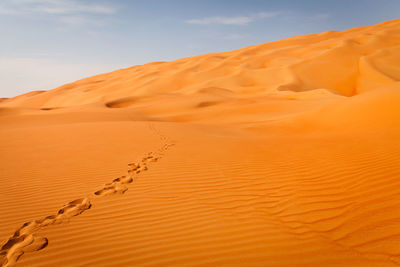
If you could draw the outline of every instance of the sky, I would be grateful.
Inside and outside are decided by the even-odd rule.
[[[400,0],[228,0],[54,0],[0,0],[0,97],[10,97],[34,90],[48,90],[82,78],[123,68],[155,61],[166,61],[213,52],[222,52],[299,35],[322,32],[330,30],[343,30],[359,26],[373,25],[385,21],[400,18]]]

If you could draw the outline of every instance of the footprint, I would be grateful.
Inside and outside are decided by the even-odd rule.
[[[129,184],[133,182],[133,176],[142,172],[148,170],[147,163],[150,162],[154,162],[161,158],[152,152],[150,152],[142,159],[140,163],[128,163],[128,176],[122,176],[115,179],[110,183],[105,185],[103,188],[93,193],[96,195],[101,196],[117,194],[121,194],[125,193],[128,189],[125,184]]]
[[[23,247],[23,252],[32,252],[41,250],[48,246],[48,239],[45,237],[43,237],[32,235],[33,236],[33,240],[30,244]]]
[[[169,147],[176,145],[173,143],[168,143],[164,144],[164,146],[162,148],[164,151],[169,149]]]
[[[36,222],[40,224],[42,227],[45,226],[53,224],[57,222],[57,216],[55,215],[52,215],[48,216],[40,220],[36,220]]]
[[[30,221],[25,223],[19,228],[14,233],[0,249],[0,266],[5,267],[13,266],[24,253],[38,251],[44,248],[48,245],[48,240],[47,238],[34,235],[34,233],[38,231],[45,226],[46,226],[60,222],[64,219],[76,216],[91,208],[91,204],[88,198],[82,198],[70,202],[58,211],[57,215],[51,215],[39,220]]]
[[[36,221],[32,221],[24,223],[21,227],[16,230],[13,236],[13,237],[17,237],[25,235],[30,234],[40,229],[41,225],[41,224]]]
[[[128,189],[125,185],[118,182],[114,182],[110,184],[106,184],[104,188],[95,192],[94,194],[100,196],[110,195],[117,194],[124,194]]]
[[[70,218],[74,216],[76,216],[82,213],[86,210],[91,208],[91,204],[88,198],[83,198],[72,201],[59,210],[57,215],[56,220],[66,218]]]
[[[160,160],[160,157],[153,154],[154,153],[149,153],[148,156],[144,157],[142,160],[142,162],[146,163],[147,162],[156,162],[159,158]]]
[[[11,237],[0,249],[0,264],[4,267],[13,266],[24,253],[38,251],[44,249],[48,244],[48,239],[44,237],[38,237],[32,234],[23,234],[23,235]]]
[[[132,175],[132,174],[136,173],[136,169],[137,171],[140,167],[140,165],[135,163],[129,163],[128,166],[128,174]]]
[[[128,164],[129,168],[128,170],[128,174],[132,176],[132,175],[137,174],[148,169],[145,163],[145,162],[142,161],[141,164],[132,163]]]
[[[141,165],[140,164],[139,170],[138,168],[136,172],[139,173],[143,171],[149,170],[148,169],[148,168],[145,163]]]
[[[122,184],[128,184],[133,182],[133,178],[131,177],[122,176],[113,180],[113,183],[118,183],[118,182]]]

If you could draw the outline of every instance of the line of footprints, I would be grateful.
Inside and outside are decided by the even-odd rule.
[[[47,226],[68,222],[73,217],[81,214],[92,207],[90,200],[92,198],[116,194],[124,194],[128,189],[127,185],[133,182],[137,174],[146,171],[150,162],[157,162],[162,156],[164,151],[168,150],[170,146],[174,145],[173,143],[169,142],[163,145],[158,151],[157,153],[150,152],[138,163],[128,163],[128,174],[115,179],[110,183],[106,184],[103,188],[97,191],[91,196],[75,200],[70,202],[60,209],[55,215],[51,215],[41,219],[27,222],[17,229],[4,245],[0,248],[0,266],[5,267],[13,266],[24,253],[38,251],[45,248],[48,244],[48,238],[35,235],[35,233]],[[166,138],[160,138],[165,142]]]

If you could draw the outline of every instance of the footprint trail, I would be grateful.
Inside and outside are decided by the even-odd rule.
[[[24,253],[38,251],[47,247],[49,242],[46,237],[42,237],[37,235],[39,231],[48,226],[69,222],[72,217],[77,216],[81,214],[92,207],[91,201],[98,197],[119,194],[124,194],[128,189],[128,185],[134,182],[137,177],[137,175],[148,170],[151,163],[159,161],[163,156],[165,151],[175,144],[163,135],[151,124],[149,124],[149,129],[161,138],[162,146],[155,152],[150,152],[137,162],[133,162],[128,164],[127,174],[112,180],[112,182],[106,184],[100,189],[89,196],[71,201],[58,210],[56,214],[50,215],[40,219],[26,222],[14,232],[14,234],[0,247],[0,267],[7,267],[14,266]]]
[[[9,238],[7,242],[0,248],[0,262],[1,266],[13,266],[24,253],[38,251],[44,248],[48,245],[48,238],[37,236],[35,233],[47,226],[62,223],[69,220],[71,217],[79,215],[86,210],[91,208],[91,204],[89,198],[82,198],[70,202],[58,211],[57,214],[51,215],[38,220],[29,221],[25,223],[14,232],[13,236]]]

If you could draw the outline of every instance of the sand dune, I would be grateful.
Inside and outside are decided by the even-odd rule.
[[[345,31],[305,35],[228,52],[203,55],[169,62],[156,62],[91,77],[48,91],[33,92],[0,101],[0,175],[2,179],[0,190],[0,266],[305,266],[400,266],[400,87],[400,19],[371,26],[356,28]]]
[[[300,36],[223,53],[208,54],[169,62],[159,62],[133,67],[95,76],[62,86],[47,92],[32,92],[12,99],[8,105],[38,108],[39,107],[65,107],[99,102],[104,103],[123,100],[129,97],[151,98],[168,95],[181,97],[203,92],[208,88],[231,92],[237,97],[277,94],[281,91],[301,92],[318,89],[325,89],[338,94],[349,96],[376,89],[393,83],[399,80],[398,64],[400,52],[399,44],[400,40],[399,19],[372,26],[356,28],[341,32],[329,32]],[[213,93],[206,91],[208,95]]]

